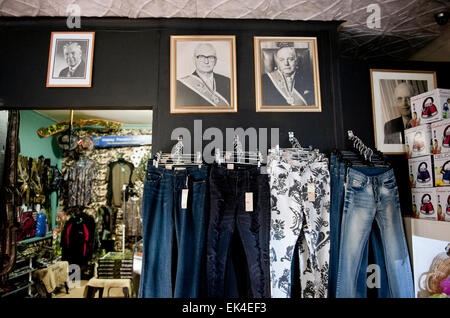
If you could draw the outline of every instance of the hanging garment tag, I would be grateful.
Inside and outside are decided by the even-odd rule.
[[[315,187],[314,183],[308,183],[308,201],[310,202],[314,202],[315,200]]]
[[[166,164],[165,168],[169,170],[172,170],[172,165],[168,164]]]
[[[188,194],[189,190],[187,189],[182,189],[182,193],[181,206],[182,209],[187,209]]]
[[[153,166],[156,168],[158,168],[158,161],[157,160],[153,160]]]
[[[227,165],[227,169],[230,170],[234,170],[234,164],[228,163]]]
[[[248,212],[252,212],[253,210],[253,193],[251,192],[246,192],[245,195],[245,211]]]

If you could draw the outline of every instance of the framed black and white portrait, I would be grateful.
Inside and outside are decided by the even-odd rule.
[[[416,71],[398,70],[370,69],[372,98],[372,102],[375,142],[376,147],[382,152],[388,154],[400,154],[405,153],[404,145],[405,143],[404,130],[416,126],[412,123],[417,120],[411,112],[411,105],[410,98],[436,88],[436,73],[432,71]]]
[[[313,37],[278,37],[256,36],[254,40],[255,70],[256,112],[322,112],[321,101],[317,43],[317,38]]]
[[[170,52],[171,56],[170,63],[170,113],[216,113],[237,112],[237,106],[235,36],[170,36]]]
[[[93,61],[95,32],[52,32],[51,36],[48,67],[47,78],[47,87],[91,87]]]

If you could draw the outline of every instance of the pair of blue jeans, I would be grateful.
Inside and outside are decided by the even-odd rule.
[[[210,216],[208,228],[207,251],[207,274],[208,296],[214,298],[232,298],[236,297],[251,298],[261,298],[270,297],[269,250],[270,210],[270,197],[268,175],[260,173],[259,168],[246,166],[234,165],[233,170],[216,164],[211,167],[210,178]],[[253,200],[253,205],[251,211],[246,211],[246,193],[250,193]],[[243,252],[236,258],[238,251]],[[239,268],[239,264],[245,265]]]
[[[344,198],[345,182],[347,174],[347,166],[338,159],[333,153],[330,158],[331,192],[330,229],[330,239],[331,241],[330,254],[329,281],[328,298],[336,298],[336,290],[339,261],[339,245],[341,233],[341,228],[343,204]],[[377,294],[379,298],[386,298],[390,297],[389,290],[387,287],[387,276],[385,267],[383,251],[381,247],[379,231],[375,228],[371,233],[370,246],[368,241],[364,246],[362,260],[357,280],[355,283],[356,293],[356,297],[364,298],[367,297],[367,272],[369,249],[371,247],[374,262],[380,267],[380,282],[381,288],[377,288]]]
[[[365,167],[353,167],[347,169],[347,180],[345,186],[345,192],[340,233],[338,267],[336,287],[336,297],[340,298],[359,297],[364,297],[360,289],[362,269],[367,261],[367,248],[370,237],[373,248],[375,261],[385,260],[380,269],[379,273],[382,277],[384,269],[386,278],[381,277],[379,296],[383,297],[404,298],[414,297],[414,288],[410,260],[402,221],[398,191],[396,180],[392,169]],[[373,229],[376,224],[377,228]]]
[[[143,259],[140,282],[139,298],[192,298],[201,296],[202,275],[206,229],[207,184],[208,166],[190,167],[178,170],[172,170],[153,166],[149,159],[144,187],[143,202]],[[182,189],[189,189],[185,209],[182,205]]]

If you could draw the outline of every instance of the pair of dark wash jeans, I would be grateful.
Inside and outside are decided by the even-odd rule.
[[[149,159],[143,197],[143,257],[139,293],[139,298],[192,298],[201,296],[202,274],[205,252],[204,248],[206,231],[207,181],[208,167],[204,165],[200,167],[188,167],[178,170],[172,170],[153,166]],[[188,189],[188,193],[186,209],[182,209],[182,189]],[[176,255],[172,255],[175,251]]]
[[[331,242],[330,255],[329,282],[328,298],[336,298],[336,291],[339,261],[339,251],[341,232],[341,227],[343,206],[345,191],[345,181],[347,177],[347,166],[338,159],[333,153],[330,158],[331,192],[330,230],[330,238]],[[370,239],[364,245],[362,252],[362,258],[358,276],[355,282],[355,297],[363,298],[367,297],[367,273],[369,250],[369,245],[373,254],[373,261],[378,265],[380,270],[379,275],[380,284],[381,288],[376,289],[378,298],[387,298],[391,297],[388,285],[386,269],[381,241],[380,233],[375,226],[370,234]],[[377,169],[378,172],[384,172],[389,169]],[[368,171],[375,169],[367,167]]]
[[[408,298],[414,296],[414,288],[410,260],[403,227],[397,185],[395,177],[392,169],[363,167],[348,168],[344,199],[339,247],[338,272],[336,286],[336,297],[364,297],[365,285],[363,292],[361,283],[362,269],[367,268],[367,248],[370,237],[373,248],[375,262],[379,265],[380,284],[378,293],[380,297]]]
[[[269,252],[270,208],[270,197],[268,175],[259,173],[260,168],[235,164],[233,170],[216,164],[211,167],[210,176],[210,216],[208,228],[207,251],[207,274],[208,296],[215,298],[241,297],[248,298],[261,298],[270,297]],[[237,262],[233,262],[232,240],[237,236],[244,251],[244,259],[237,260],[242,264],[246,264],[245,273],[239,272],[235,266]],[[253,210],[247,212],[245,200],[248,192],[252,192],[253,204]],[[248,283],[245,290],[231,286],[235,282],[242,283],[245,279]]]

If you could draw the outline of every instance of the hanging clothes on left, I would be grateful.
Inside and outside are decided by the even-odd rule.
[[[95,162],[89,159],[83,158],[68,167],[64,175],[65,187],[68,207],[83,207],[87,206],[92,202],[94,194],[93,193],[93,188],[97,175],[97,168]]]
[[[84,213],[80,213],[71,217],[66,223],[62,232],[61,238],[62,260],[66,260],[71,264],[76,264],[80,266],[86,265],[91,259],[93,254],[95,227],[95,222],[93,217]]]

